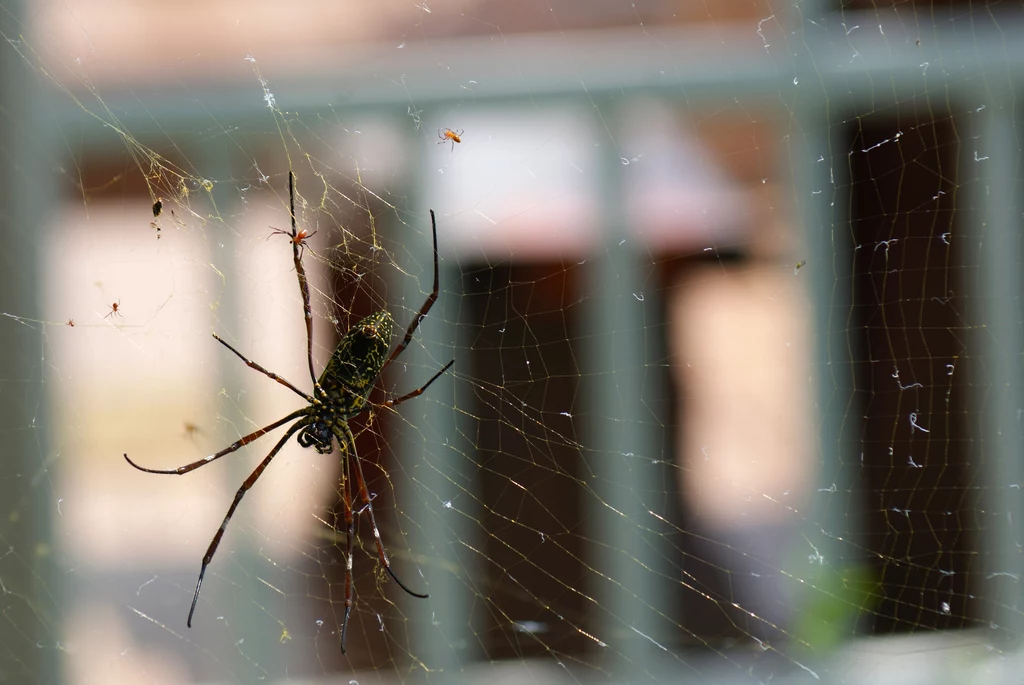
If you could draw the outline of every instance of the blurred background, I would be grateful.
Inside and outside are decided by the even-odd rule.
[[[148,3],[0,2],[0,245],[0,683],[443,682],[946,683],[1019,682],[1022,663],[1022,368],[1020,142],[1016,92],[1024,66],[1024,9],[1019,2],[494,2]],[[372,410],[351,421],[382,540],[398,576],[427,600],[406,596],[380,568],[365,505],[356,504],[355,599],[344,656],[339,649],[346,567],[340,460],[289,442],[242,502],[207,573],[191,629],[185,623],[201,559],[237,488],[275,443],[272,435],[185,477],[140,474],[121,455],[157,469],[193,462],[301,407],[304,401],[247,367],[210,337],[212,332],[307,392],[310,386],[300,293],[288,240],[288,170],[296,172],[296,218],[307,239],[317,373],[351,324],[382,308],[405,330],[433,288],[429,209],[437,213],[440,295],[409,347],[376,383]],[[388,411],[380,403],[420,386],[452,358],[456,364],[421,396]]]

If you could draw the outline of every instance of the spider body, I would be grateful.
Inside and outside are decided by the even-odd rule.
[[[319,381],[329,395],[335,392],[358,394],[357,404],[352,407],[354,414],[362,410],[364,401],[387,360],[387,354],[393,334],[394,322],[390,314],[383,309],[368,316],[356,324],[343,336],[326,367]]]
[[[386,361],[394,326],[393,319],[386,310],[381,310],[362,319],[343,336],[320,377],[314,392],[314,402],[309,406],[308,424],[301,429],[297,439],[303,447],[313,447],[323,455],[333,450],[331,436],[337,437],[339,446],[345,449],[347,435],[338,435],[338,426],[365,411],[368,396]]]
[[[452,151],[454,148],[454,144],[461,143],[461,137],[465,132],[462,130],[456,131],[449,128],[439,129],[438,133],[440,140],[438,144],[442,144],[451,141],[452,145]]]
[[[314,230],[311,234],[304,229],[299,231],[294,235],[288,231],[273,227],[269,227],[273,230],[271,234],[267,239],[272,236],[278,234],[283,235],[289,238],[290,242],[302,248],[300,252],[300,260],[306,246],[308,247],[306,240],[316,234],[318,231]]]
[[[406,349],[420,323],[439,296],[437,233],[434,212],[430,211],[433,242],[433,289],[408,327],[402,341],[388,354],[395,323],[387,310],[380,310],[361,320],[344,334],[319,378],[315,375],[312,353],[312,317],[308,282],[301,259],[306,232],[297,230],[295,214],[294,174],[289,173],[291,232],[276,230],[289,237],[302,300],[307,337],[307,360],[314,393],[307,394],[285,379],[248,359],[215,333],[214,338],[230,350],[248,366],[276,381],[304,399],[306,406],[239,439],[221,451],[189,464],[170,469],[154,469],[138,465],[124,454],[124,458],[135,468],[146,473],[183,475],[234,452],[280,426],[291,424],[269,453],[242,484],[204,555],[187,622],[190,628],[206,570],[214,556],[230,520],[239,504],[286,442],[295,434],[301,447],[312,447],[321,454],[330,454],[337,442],[342,464],[342,502],[346,533],[345,601],[340,643],[344,654],[348,622],[353,602],[352,558],[356,514],[366,511],[371,524],[379,562],[398,585],[412,597],[425,598],[429,595],[414,592],[401,582],[393,570],[383,545],[373,512],[372,497],[366,483],[349,420],[372,407],[390,409],[421,394],[455,363],[453,359],[420,387],[399,397],[376,404],[369,401],[370,394],[381,373]],[[353,508],[353,481],[363,507],[356,513]]]

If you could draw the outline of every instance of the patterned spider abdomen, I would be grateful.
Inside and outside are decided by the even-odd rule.
[[[390,314],[384,309],[366,317],[350,328],[341,339],[319,380],[320,385],[332,403],[336,404],[340,414],[348,418],[360,412],[386,360],[393,332],[394,322]]]
[[[339,343],[320,377],[314,394],[318,401],[309,408],[309,423],[299,432],[298,441],[303,447],[313,446],[319,453],[328,454],[333,450],[333,437],[337,437],[338,425],[361,413],[374,383],[386,361],[394,325],[393,319],[386,310],[381,310],[363,319],[348,330]],[[344,441],[339,438],[339,445],[344,448]]]

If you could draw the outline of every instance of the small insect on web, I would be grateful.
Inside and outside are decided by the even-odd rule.
[[[161,215],[163,206],[162,198],[157,198],[152,207],[154,219],[158,218]],[[155,221],[150,222],[150,226],[156,230],[158,241],[160,238],[161,226]]]
[[[387,354],[395,322],[386,310],[378,311],[361,320],[344,334],[319,378],[315,374],[312,353],[312,317],[309,287],[301,258],[306,234],[296,228],[294,174],[289,172],[291,231],[285,233],[291,240],[295,268],[302,297],[307,339],[307,359],[314,392],[309,396],[287,380],[248,359],[217,335],[212,336],[251,368],[262,373],[302,397],[308,405],[238,440],[217,453],[174,469],[156,469],[139,466],[124,453],[124,457],[134,468],[147,473],[182,475],[234,452],[269,432],[294,420],[291,426],[239,488],[220,526],[204,555],[187,622],[190,628],[204,577],[232,516],[244,496],[293,434],[298,433],[297,442],[304,447],[313,447],[321,454],[331,453],[337,440],[342,459],[342,501],[346,532],[345,606],[340,639],[341,650],[344,654],[347,628],[353,602],[352,557],[355,534],[351,474],[364,505],[358,513],[366,510],[373,532],[379,561],[394,581],[409,595],[422,599],[429,596],[410,590],[396,575],[385,551],[375,519],[370,495],[348,421],[372,407],[389,409],[420,395],[438,378],[454,364],[452,360],[420,387],[399,397],[388,399],[378,405],[369,402],[368,397],[380,375],[408,346],[419,324],[432,307],[439,294],[439,271],[436,223],[433,210],[430,211],[433,243],[433,288],[407,329],[404,337],[391,354]]]

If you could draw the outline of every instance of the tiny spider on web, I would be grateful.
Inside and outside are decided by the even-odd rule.
[[[109,317],[116,316],[123,319],[123,317],[119,310],[120,306],[120,300],[111,304],[111,310],[108,314],[103,317],[105,319]]]
[[[383,545],[371,502],[373,498],[366,483],[349,420],[371,409],[391,409],[420,395],[455,363],[453,359],[420,387],[396,398],[390,398],[379,404],[370,402],[368,398],[378,378],[408,346],[421,321],[431,309],[439,294],[439,275],[437,235],[434,211],[430,211],[433,242],[433,289],[409,325],[401,342],[388,355],[394,322],[387,310],[381,310],[366,317],[350,328],[341,339],[319,378],[315,374],[312,353],[312,316],[309,287],[300,252],[306,234],[296,228],[294,174],[289,172],[291,232],[277,230],[290,237],[295,268],[302,298],[307,342],[307,358],[313,393],[307,394],[288,381],[247,358],[216,334],[212,336],[253,369],[262,373],[303,398],[307,405],[268,425],[240,438],[224,449],[197,461],[172,469],[157,469],[140,466],[124,455],[130,466],[147,473],[183,475],[234,452],[277,428],[294,421],[262,461],[241,485],[203,558],[187,621],[190,628],[205,573],[215,554],[230,520],[245,494],[256,482],[285,443],[295,434],[301,447],[313,447],[321,454],[331,454],[337,441],[342,465],[342,504],[346,527],[344,611],[340,639],[340,651],[344,654],[347,629],[353,602],[353,544],[355,536],[355,517],[366,511],[372,529],[379,562],[400,588],[413,597],[426,599],[428,595],[412,591],[396,576]],[[364,507],[353,511],[353,478]]]
[[[456,131],[450,128],[438,129],[438,135],[440,139],[439,144],[443,144],[449,141],[452,143],[451,147],[453,152],[455,143],[461,143],[461,137],[465,132],[462,130]]]
[[[300,260],[304,255],[304,251],[307,246],[306,240],[316,234],[319,231],[315,230],[309,234],[305,229],[300,230],[296,233],[271,226],[272,232],[267,238],[267,241],[271,237],[278,234],[287,236],[292,243],[301,247],[299,258]]]

